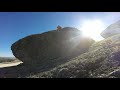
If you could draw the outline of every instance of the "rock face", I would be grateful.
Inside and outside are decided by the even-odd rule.
[[[54,67],[63,63],[67,62],[69,59],[86,52],[89,48],[92,43],[95,41],[89,38],[82,38],[81,31],[75,28],[70,27],[66,27],[59,31],[55,30],[46,32],[41,34],[36,34],[28,36],[19,40],[13,44],[12,43],[11,49],[13,53],[13,55],[24,63],[24,65],[32,67],[33,66],[38,66],[42,68],[43,69],[51,67]]]
[[[103,38],[107,38],[114,35],[119,34],[120,34],[120,21],[115,22],[117,23],[112,24],[105,29],[101,34],[101,35]]]

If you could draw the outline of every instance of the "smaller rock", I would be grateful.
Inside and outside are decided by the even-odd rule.
[[[57,30],[61,30],[62,28],[62,27],[58,25],[57,28]]]
[[[101,34],[101,35],[103,38],[107,38],[117,34],[120,34],[120,20],[116,22],[107,27]]]

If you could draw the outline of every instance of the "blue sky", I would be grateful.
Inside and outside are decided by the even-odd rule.
[[[56,29],[57,24],[58,25],[61,25],[63,27],[69,26],[71,27],[75,27],[79,29],[80,29],[81,26],[83,21],[88,20],[92,22],[92,20],[98,19],[102,21],[105,27],[103,28],[105,28],[112,23],[114,23],[116,21],[120,20],[120,13],[118,12],[0,12],[0,56],[2,57],[7,56],[5,57],[9,57],[13,56],[10,48],[12,43],[13,43],[18,40],[28,35],[42,33],[47,31]]]

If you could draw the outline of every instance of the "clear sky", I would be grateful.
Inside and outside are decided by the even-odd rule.
[[[0,12],[0,56],[3,57],[9,57],[13,56],[11,50],[11,44],[20,39],[28,35],[41,33],[47,31],[56,29],[57,24],[58,25],[62,25],[60,26],[65,27],[71,26],[69,27],[75,27],[81,30],[86,34],[93,33],[93,34],[87,36],[91,36],[95,39],[99,39],[101,38],[100,35],[96,35],[98,34],[102,31],[109,25],[112,23],[116,22],[116,21],[120,20],[120,12]],[[93,32],[100,32],[95,35],[97,36],[94,36],[95,33]],[[96,37],[98,38],[95,38]]]

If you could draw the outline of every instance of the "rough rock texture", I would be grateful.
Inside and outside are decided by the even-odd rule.
[[[33,74],[28,78],[120,78],[120,40],[116,40],[116,42],[111,42],[113,38],[117,37],[120,37],[120,35],[117,35],[117,36],[113,36],[111,37],[98,42],[96,42],[90,47],[89,51],[79,56],[74,58],[70,61],[56,67],[49,71],[35,74]]]
[[[47,32],[40,34],[31,35],[26,37],[19,40],[13,44],[12,43],[11,49],[15,57],[22,61],[24,64],[25,65],[31,67],[37,66],[42,67],[39,69],[51,68],[49,67],[54,67],[61,64],[66,62],[72,58],[77,56],[81,54],[86,52],[94,41],[95,40],[93,40],[89,38],[84,38],[80,37],[82,36],[80,31],[78,29],[69,27],[66,27],[59,31],[55,30]]]
[[[103,38],[107,38],[114,35],[119,34],[120,34],[120,21],[118,21],[114,23],[107,27],[101,34],[101,35]]]

